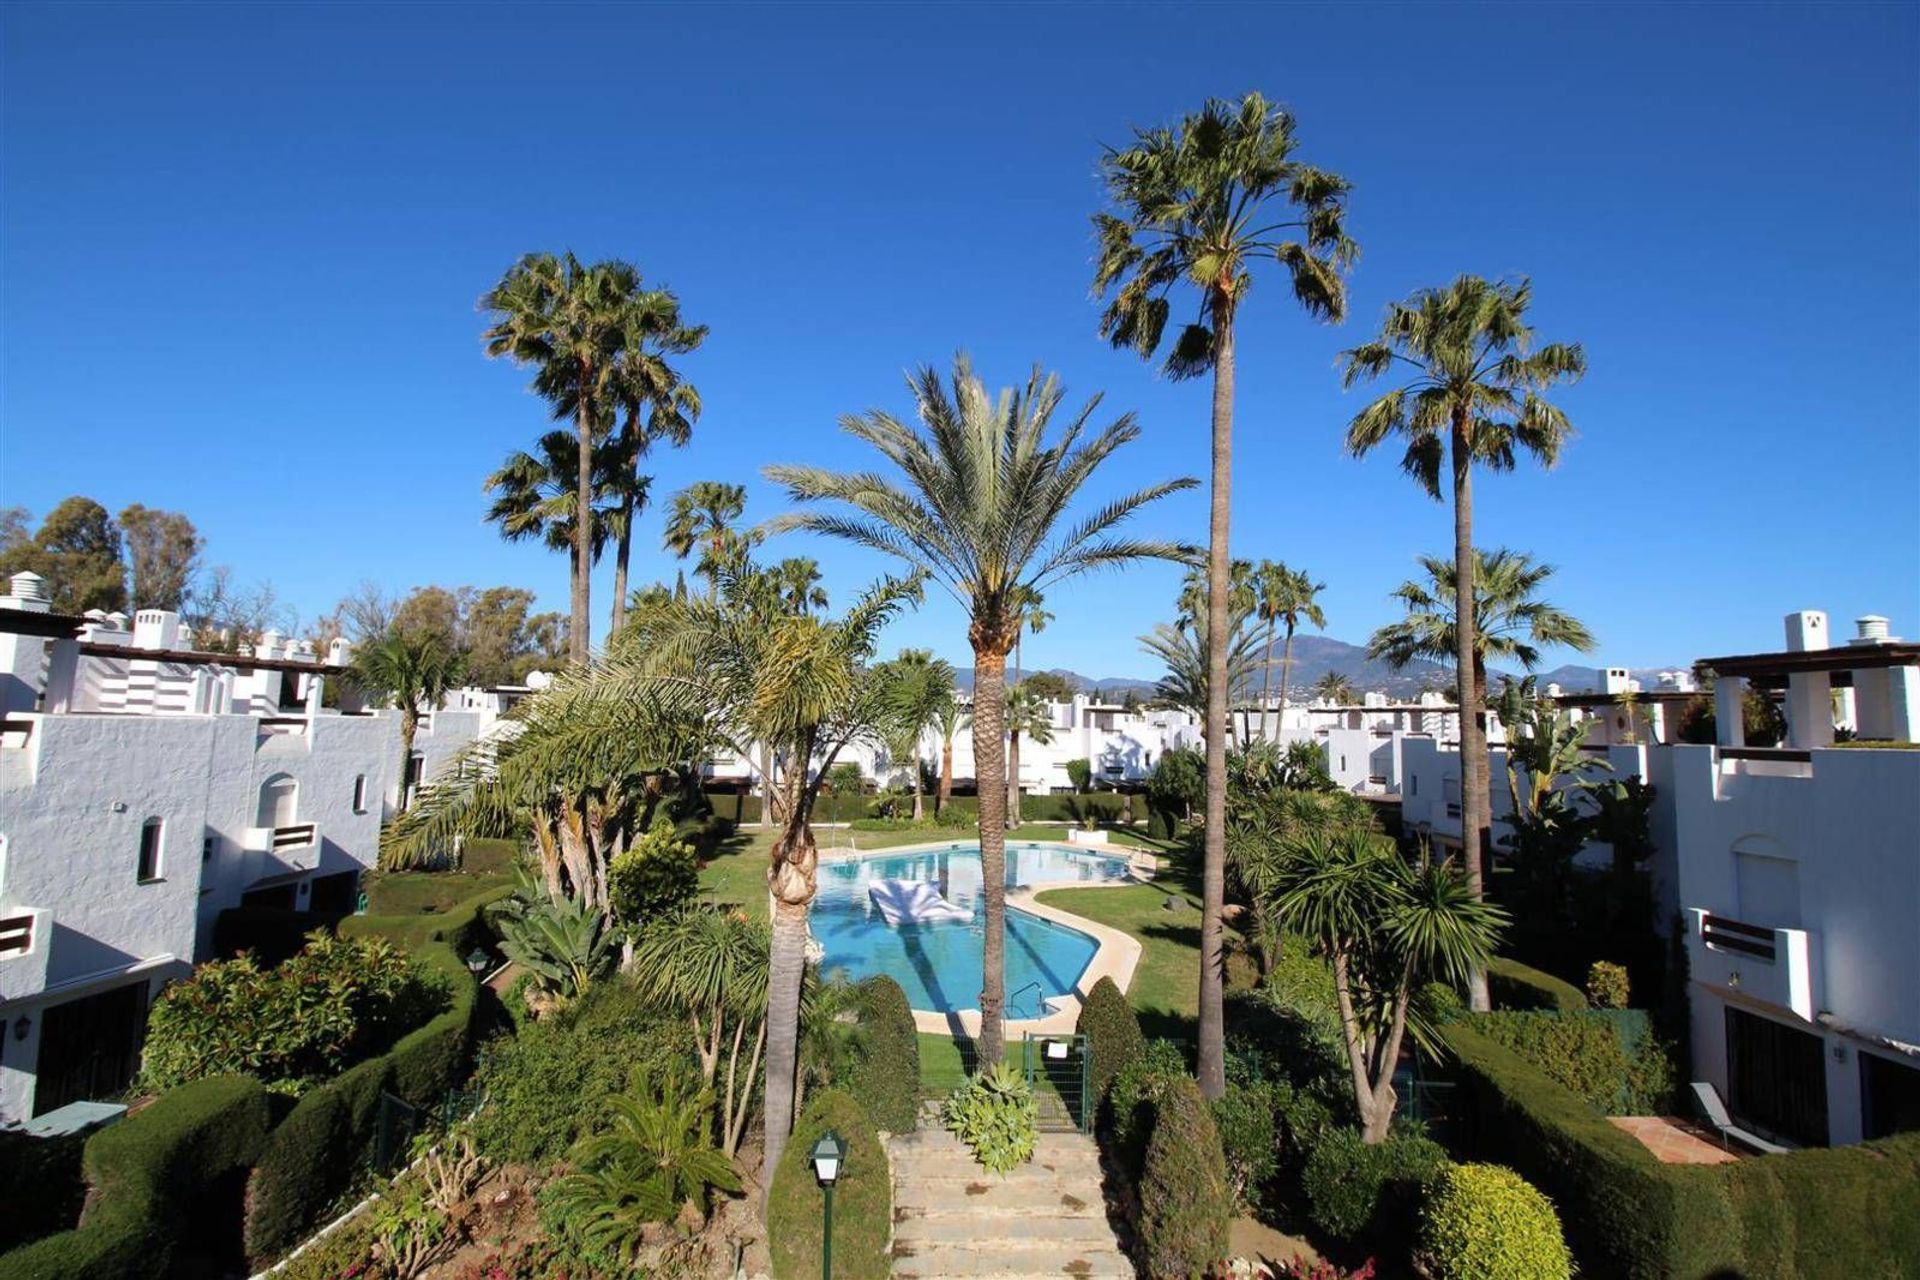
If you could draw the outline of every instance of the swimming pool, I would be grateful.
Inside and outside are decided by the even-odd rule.
[[[837,970],[853,980],[883,973],[899,982],[914,1009],[944,1013],[976,1009],[983,971],[984,909],[980,855],[977,842],[822,864],[811,920],[812,934],[823,949],[820,972],[830,975]],[[1071,993],[1099,946],[1089,934],[1011,907],[1006,914],[1006,987],[1009,1018],[1042,1017],[1045,998]],[[1014,886],[1067,881],[1094,884],[1126,878],[1126,859],[1050,845],[1009,844],[1006,850],[1006,885]],[[895,925],[888,923],[869,895],[873,884],[884,880],[924,882],[965,913],[964,918]]]

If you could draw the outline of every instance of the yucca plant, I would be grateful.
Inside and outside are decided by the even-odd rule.
[[[566,999],[577,999],[610,964],[613,933],[607,929],[605,912],[568,897],[552,898],[524,882],[521,893],[490,908],[487,914],[501,936],[501,953],[533,974],[538,985]]]
[[[991,1173],[1006,1173],[1032,1158],[1037,1140],[1037,1106],[1030,1086],[1022,1075],[1003,1061],[990,1071],[980,1072],[950,1094],[943,1107],[943,1119],[950,1131],[971,1148],[978,1162]]]

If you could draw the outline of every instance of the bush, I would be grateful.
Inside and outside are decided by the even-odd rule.
[[[203,964],[189,978],[167,986],[150,1013],[141,1077],[144,1088],[157,1091],[212,1074],[249,1074],[277,1091],[294,1094],[389,1046],[400,1028],[417,1022],[437,1004],[444,1007],[445,991],[426,981],[395,945],[380,939],[336,938],[316,932],[302,952],[276,969],[262,969],[251,955]]]
[[[474,1120],[473,1132],[478,1151],[496,1161],[545,1165],[562,1159],[575,1142],[598,1127],[605,1118],[606,1098],[631,1091],[643,1077],[658,1081],[695,1070],[686,1020],[651,1008],[627,982],[616,980],[596,984],[578,1005],[527,1026],[518,1036],[491,1042],[476,1082],[488,1099],[488,1105]]]
[[[453,993],[448,1008],[399,1040],[387,1054],[368,1060],[305,1094],[269,1136],[248,1182],[245,1235],[247,1256],[259,1265],[292,1248],[333,1207],[375,1155],[382,1093],[391,1093],[414,1107],[429,1107],[465,1079],[479,989],[458,955],[445,943],[424,946],[418,961]]]
[[[1076,1027],[1076,1033],[1086,1036],[1086,1051],[1090,1055],[1091,1075],[1089,1085],[1096,1100],[1103,1096],[1115,1075],[1133,1063],[1144,1051],[1144,1039],[1137,1015],[1111,978],[1103,976],[1094,985],[1080,1011]]]
[[[1568,1280],[1573,1264],[1551,1201],[1514,1172],[1498,1165],[1465,1163],[1440,1172],[1421,1214],[1420,1256],[1426,1272],[1436,1280]]]
[[[1250,1083],[1230,1083],[1224,1095],[1211,1104],[1214,1121],[1220,1136],[1230,1190],[1237,1205],[1244,1211],[1253,1211],[1261,1202],[1263,1190],[1279,1169],[1281,1106],[1291,1091],[1283,1082],[1261,1081]]]
[[[417,951],[434,942],[446,942],[457,954],[465,955],[475,948],[490,946],[495,938],[485,919],[484,908],[513,895],[513,886],[496,886],[476,894],[444,912],[390,916],[360,915],[345,917],[336,928],[341,937],[386,938],[407,951]]]
[[[1148,1042],[1141,1054],[1111,1078],[1106,1105],[1114,1152],[1130,1182],[1137,1182],[1141,1173],[1148,1139],[1153,1129],[1155,1111],[1160,1100],[1176,1081],[1187,1078],[1187,1065],[1183,1050],[1172,1042],[1158,1039]]]
[[[1183,1075],[1168,1086],[1159,1100],[1138,1189],[1140,1262],[1144,1273],[1159,1278],[1204,1276],[1227,1255],[1232,1203],[1219,1133],[1195,1081]]]
[[[1606,1009],[1627,1009],[1630,1003],[1630,986],[1628,972],[1624,966],[1605,961],[1597,961],[1590,967],[1586,984],[1586,996],[1594,1007]]]
[[[1571,1013],[1535,1012],[1502,1012],[1476,1016],[1473,1024],[1478,1032],[1517,1053],[1553,1079],[1608,1115],[1637,1115],[1655,1113],[1663,1108],[1671,1091],[1670,1070],[1657,1040],[1649,1033],[1645,1014],[1634,1011],[1589,1011]]]
[[[1585,996],[1570,984],[1542,971],[1503,957],[1494,960],[1488,967],[1489,990],[1495,1007],[1502,1009],[1543,1009],[1567,1012],[1588,1008]]]
[[[0,1253],[36,1238],[74,1226],[78,1222],[86,1191],[82,1168],[83,1138],[77,1134],[54,1138],[37,1138],[19,1128],[0,1124],[0,1204],[6,1205],[6,1213],[0,1213]]]
[[[204,1078],[173,1089],[134,1116],[95,1133],[85,1144],[83,1164],[90,1192],[79,1227],[43,1238],[0,1257],[0,1274],[12,1280],[142,1280],[175,1274],[175,1257],[184,1240],[215,1206],[207,1201],[211,1186],[254,1163],[272,1120],[270,1098],[256,1079],[230,1075]]]
[[[918,1122],[920,1069],[918,1032],[908,1000],[899,983],[881,974],[862,981],[855,995],[861,1033],[860,1056],[848,1088],[880,1129],[897,1135],[913,1131]]]
[[[1395,1243],[1410,1238],[1420,1186],[1448,1163],[1445,1150],[1422,1134],[1396,1131],[1380,1144],[1367,1145],[1355,1129],[1337,1128],[1324,1133],[1307,1158],[1302,1178],[1312,1221],[1330,1236],[1344,1240],[1381,1240]]]
[[[1086,757],[1067,760],[1063,765],[1071,786],[1076,795],[1088,792],[1092,776],[1091,762]]]
[[[974,1076],[951,1093],[943,1106],[943,1120],[949,1130],[970,1147],[977,1161],[990,1172],[1003,1174],[1032,1159],[1037,1139],[1037,1108],[1030,1084],[1005,1062]]]
[[[670,823],[658,822],[636,844],[613,858],[608,870],[608,899],[615,919],[626,925],[637,925],[669,913],[692,899],[698,891],[699,867],[694,845],[676,837]]]
[[[768,1203],[768,1234],[775,1280],[812,1280],[822,1274],[821,1196],[810,1161],[811,1146],[829,1129],[837,1133],[848,1148],[835,1191],[833,1273],[844,1280],[884,1280],[891,1272],[890,1240],[893,1217],[890,1168],[873,1123],[851,1094],[830,1088],[813,1096],[796,1125],[775,1171]]]

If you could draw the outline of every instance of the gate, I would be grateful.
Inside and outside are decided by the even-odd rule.
[[[1081,1034],[1039,1035],[1029,1032],[1023,1034],[1022,1057],[1024,1076],[1036,1099],[1038,1127],[1041,1131],[1091,1133],[1094,1122],[1095,1099],[1091,1087],[1092,1072],[1091,1053],[1087,1037]]]

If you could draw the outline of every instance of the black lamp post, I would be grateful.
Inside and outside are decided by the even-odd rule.
[[[832,1280],[832,1213],[833,1193],[846,1152],[845,1144],[838,1134],[828,1129],[816,1142],[809,1153],[817,1178],[824,1191],[823,1228],[823,1280]]]
[[[485,972],[489,964],[489,957],[483,949],[476,947],[465,959],[465,964],[470,972],[477,976]]]

